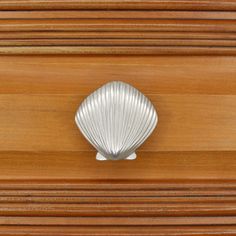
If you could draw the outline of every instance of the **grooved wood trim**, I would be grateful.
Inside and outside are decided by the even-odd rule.
[[[149,225],[153,227],[153,233],[159,228],[161,233],[166,231],[166,235],[172,235],[174,226],[185,232],[199,233],[205,229],[207,233],[211,232],[212,225],[222,233],[227,225],[234,231],[236,222],[235,215],[235,196],[236,192],[235,181],[190,181],[166,181],[162,182],[154,181],[127,181],[123,182],[117,181],[80,181],[29,181],[1,181],[0,186],[0,208],[1,212],[0,223],[0,236],[4,226],[7,231],[20,229],[20,226],[24,226],[24,230],[28,230],[32,233],[36,230],[48,229],[47,226],[64,226],[69,232],[74,229],[73,226],[78,226],[77,230],[87,230],[96,229],[96,226],[104,226],[97,233],[104,231],[105,233],[108,228],[115,230],[117,225],[124,228],[120,232],[121,236],[126,226],[137,226],[147,230]],[[132,231],[134,233],[135,229],[131,227]]]
[[[16,235],[23,236],[21,235],[36,236],[60,236],[64,235],[73,236],[80,236],[97,235],[102,236],[106,235],[113,236],[121,235],[130,236],[154,236],[152,235],[161,236],[165,235],[176,236],[187,236],[191,235],[195,236],[226,235],[235,235],[236,231],[236,227],[228,225],[226,226],[139,226],[90,226],[89,227],[83,226],[72,226],[68,227],[62,226],[0,226],[0,235],[9,236]]]
[[[109,180],[103,181],[84,181],[72,180],[68,181],[44,180],[28,180],[6,181],[0,180],[0,235],[28,235],[32,236],[57,235],[85,235],[144,235],[148,236],[159,235],[167,235],[171,236],[182,235],[235,235],[236,231],[235,207],[236,191],[235,181],[183,181],[116,181]]]
[[[183,208],[183,203],[177,204],[170,201],[170,204],[166,203],[162,204],[158,203],[134,203],[129,204],[125,203],[100,203],[102,202],[95,203],[93,202],[88,204],[84,203],[57,203],[54,197],[54,203],[46,203],[48,202],[40,203],[36,202],[24,204],[26,203],[0,203],[1,215],[7,217],[16,217],[30,215],[33,217],[47,216],[56,217],[123,217],[186,217],[208,217],[217,216],[221,214],[225,216],[233,216],[236,211],[236,203],[230,201],[227,204],[227,198],[220,204],[219,202],[214,205],[210,201],[205,203],[197,203],[195,202],[185,203]],[[132,200],[135,202],[135,199]]]
[[[172,46],[168,46],[144,47],[146,46],[140,47],[136,47],[132,46],[132,47],[121,46],[121,47],[116,46],[106,47],[108,46],[101,47],[97,46],[93,47],[92,46],[88,47],[84,46],[45,46],[38,46],[20,47],[12,46],[6,47],[2,46],[4,47],[0,47],[0,55],[93,55],[153,55],[184,55],[188,56],[195,55],[213,55],[217,56],[221,55],[226,56],[226,55],[235,56],[236,54],[236,47],[188,47],[180,46],[182,47]]]
[[[95,11],[87,10],[79,11],[81,10],[69,10],[71,11],[62,10],[52,11],[54,10],[47,11],[39,10],[39,11],[36,10],[32,11],[1,11],[0,19],[19,19],[17,20],[24,19],[57,19],[176,19],[187,19],[191,20],[195,19],[208,20],[206,19],[217,20],[236,20],[236,11],[177,11],[169,10],[171,11],[159,10],[161,11],[155,10],[151,10],[147,11],[143,10],[99,10]]]
[[[0,217],[0,225],[24,225],[29,226],[33,225],[40,226],[70,226],[81,225],[88,226],[92,225],[105,226],[117,226],[121,225],[128,226],[133,226],[137,225],[142,226],[158,226],[181,225],[187,226],[192,225],[236,225],[236,217],[232,216],[202,217],[203,216],[195,217],[135,217],[76,217],[21,217],[23,216],[17,217],[5,217]]]
[[[236,109],[235,111],[236,102],[235,95],[170,95],[166,94],[162,95],[151,95],[147,94],[158,111],[159,117],[159,123],[152,135],[142,147],[140,150],[151,151],[236,151],[236,145],[235,141],[236,135]],[[0,95],[0,121],[1,125],[0,142],[0,151],[82,151],[93,150],[78,130],[75,124],[74,119],[75,111],[86,95],[74,95],[70,94],[66,95],[9,95]]]
[[[143,19],[81,19],[68,19],[60,20],[54,19],[46,20],[48,19],[34,20],[12,20],[0,20],[0,32],[9,31],[75,31],[98,31],[102,32],[106,31],[110,32],[121,31],[125,32],[127,31],[142,32],[149,31],[180,32],[225,32],[236,32],[236,20],[219,20],[215,21],[203,20],[156,20],[151,19],[147,20]]]
[[[127,46],[148,46],[152,47],[159,46],[170,46],[169,49],[170,50],[172,46],[178,46],[182,47],[182,46],[186,47],[187,46],[191,47],[198,46],[198,47],[203,46],[213,46],[220,47],[223,45],[231,48],[236,46],[236,40],[207,40],[185,39],[181,40],[177,39],[141,39],[143,40],[135,39],[97,39],[95,42],[94,39],[43,39],[45,40],[39,39],[16,39],[18,40],[13,39],[8,41],[4,40],[0,40],[0,46],[52,46],[52,47],[60,45],[63,46],[85,46],[89,44],[92,46],[108,46],[112,45],[119,46],[126,46],[127,50],[129,48]],[[138,54],[138,47],[136,52]],[[148,50],[146,54],[150,53]],[[81,52],[82,50],[84,48],[81,48]],[[92,54],[92,48],[91,51]],[[122,50],[119,51],[122,52]],[[155,53],[158,54],[158,52]]]
[[[107,10],[116,9],[130,9],[147,10],[151,9],[162,10],[217,10],[236,10],[236,4],[234,0],[191,0],[193,1],[185,0],[128,0],[5,0],[1,2],[0,9],[3,10],[59,10],[64,9],[71,10],[78,9],[83,10],[90,9],[97,10],[103,9]]]
[[[137,1],[124,0],[116,1],[79,1],[75,0],[71,1],[54,1],[26,0],[15,1],[10,0],[1,2],[0,7],[0,54],[72,54],[91,55],[95,54],[114,55],[216,55],[236,55],[235,44],[235,21],[236,17],[235,12],[236,3],[233,1],[194,0],[190,1],[178,1],[157,0],[145,1],[141,0]]]
[[[200,40],[228,40],[232,40],[236,39],[236,34],[233,32],[223,33],[217,32],[219,33],[211,32],[193,32],[184,34],[180,32],[123,32],[119,31],[115,32],[80,32],[75,31],[57,32],[52,31],[44,32],[24,32],[19,31],[15,32],[0,32],[0,38],[3,42],[7,42],[6,39],[16,40],[23,39],[27,40],[32,39],[72,39],[76,40],[77,39],[94,39],[95,41],[101,39],[135,39],[139,40],[152,39],[177,39],[188,40],[186,39],[192,40],[196,39]]]

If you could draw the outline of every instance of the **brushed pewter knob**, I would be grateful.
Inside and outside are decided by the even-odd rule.
[[[82,103],[76,112],[75,119],[77,125],[85,137],[98,151],[96,158],[98,160],[118,160],[125,159],[132,160],[136,158],[135,150],[150,136],[157,124],[158,120],[158,116],[154,107],[148,98],[139,91],[130,85],[126,83],[118,81],[113,81],[104,85],[88,96]]]

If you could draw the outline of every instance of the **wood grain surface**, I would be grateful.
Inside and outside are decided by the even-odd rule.
[[[103,162],[97,162],[95,159],[96,151],[78,152],[61,152],[57,151],[53,152],[28,152],[24,151],[10,152],[6,152],[0,151],[1,161],[1,166],[0,179],[11,180],[32,179],[30,180],[39,179],[43,180],[56,179],[63,181],[64,179],[93,180],[133,180],[137,179],[146,180],[166,180],[199,180],[210,179],[215,180],[219,179],[224,180],[235,180],[235,170],[236,166],[235,153],[231,151],[219,152],[214,151],[210,152],[153,152],[137,151],[137,161]]]
[[[234,0],[190,0],[192,1],[184,0],[174,0],[170,1],[166,0],[145,0],[147,1],[139,0],[67,0],[65,3],[65,0],[4,0],[1,4],[0,9],[5,10],[36,10],[40,9],[45,10],[56,10],[63,9],[72,10],[77,9],[84,10],[88,9],[97,10],[103,9],[110,10],[114,9],[118,10],[137,9],[141,9],[150,10],[148,9],[163,10],[167,9],[176,10],[232,10],[236,10],[236,4]]]
[[[0,186],[0,235],[153,235],[235,235],[236,218],[235,153],[236,121],[235,98],[236,87],[235,80],[235,58],[231,56],[196,56],[192,57],[174,56],[108,56],[50,55],[18,56],[2,55],[0,62]],[[156,130],[146,143],[137,151],[138,157],[136,161],[100,162],[95,161],[95,151],[80,134],[74,122],[74,114],[82,99],[101,85],[112,80],[122,80],[135,86],[151,99],[158,110],[160,121]]]
[[[146,95],[151,94],[155,95],[160,94],[191,94],[214,95],[236,95],[236,81],[235,77],[236,73],[236,57],[222,56],[215,57],[209,56],[193,57],[173,56],[169,57],[165,56],[109,56],[78,56],[74,55],[60,56],[51,55],[43,56],[1,56],[0,65],[0,94],[8,94],[78,94],[86,96],[102,85],[110,81],[116,80],[120,80],[131,84],[141,91]]]
[[[0,235],[152,235],[235,235],[236,218],[235,155],[235,118],[235,57],[213,57],[209,56],[191,57],[119,56],[36,56],[1,56],[0,65],[0,137]],[[138,157],[136,161],[106,162],[96,162],[95,152],[78,131],[74,123],[74,114],[79,104],[85,96],[104,83],[112,80],[122,80],[132,84],[146,94],[158,109],[160,122],[156,131],[137,153]]]
[[[105,19],[103,18],[110,19],[157,19],[200,19],[211,20],[209,19],[218,20],[220,19],[225,20],[236,20],[236,15],[235,11],[189,11],[183,10],[179,11],[167,10],[149,10],[147,15],[147,11],[143,10],[108,10],[110,11],[104,10],[94,10],[93,12],[89,10],[77,11],[79,10],[49,10],[45,11],[41,10],[28,11],[26,10],[14,11],[10,11],[4,10],[6,11],[1,11],[0,18],[1,19],[54,19]]]
[[[207,0],[181,1],[177,0],[173,1],[160,0],[146,1],[125,1],[121,0],[103,1],[80,1],[76,0],[70,1],[47,1],[31,0],[16,1],[9,0],[0,3],[0,54],[7,54],[84,54],[88,55],[97,54],[137,55],[141,54],[166,55],[207,55],[236,55],[235,44],[235,9],[236,5],[234,1],[217,1]]]
[[[49,181],[45,182],[41,181],[4,181],[2,180],[0,184],[0,194],[1,192],[0,205],[2,210],[0,219],[1,229],[5,229],[9,231],[13,230],[22,225],[24,230],[33,230],[33,228],[47,231],[47,226],[64,226],[68,230],[72,230],[75,225],[80,226],[75,233],[79,234],[79,230],[82,225],[85,231],[91,229],[90,225],[103,226],[103,234],[109,227],[122,226],[135,226],[138,224],[144,230],[148,226],[159,226],[161,231],[170,230],[167,235],[173,234],[170,229],[176,226],[180,227],[180,232],[192,229],[192,232],[198,232],[205,229],[207,234],[211,226],[216,225],[215,230],[222,228],[221,233],[226,232],[224,226],[234,227],[235,221],[235,182],[206,181],[202,182],[196,181],[175,182],[137,181],[133,182],[127,181],[123,182],[111,181],[102,182],[74,181]],[[229,195],[225,195],[226,190]],[[135,228],[131,228],[133,233]]]
[[[161,226],[108,226],[110,227],[94,226],[87,227],[81,226],[72,226],[68,227],[62,226],[4,226],[0,227],[0,233],[7,236],[16,235],[38,235],[36,236],[55,235],[60,236],[62,235],[75,236],[81,235],[85,236],[90,235],[103,235],[116,236],[119,234],[134,236],[151,236],[155,235],[159,236],[166,235],[175,235],[179,236],[185,235],[187,236],[192,235],[196,236],[221,235],[227,234],[228,235],[235,235],[236,230],[234,226],[229,225],[225,226],[167,226],[169,227]]]
[[[236,235],[236,69],[236,2],[232,0],[147,0],[8,0],[0,1],[0,236],[54,236],[58,235],[79,236],[115,236],[119,235],[128,236],[140,235],[149,236],[210,236]],[[114,80],[120,80],[131,84],[151,99],[158,111],[159,123],[154,133],[137,152],[137,161],[99,162],[95,159],[96,152],[81,135],[73,120],[77,107],[86,96],[105,83]]]
[[[198,32],[235,32],[236,30],[235,20],[219,20],[215,21],[203,20],[168,20],[164,19],[162,20],[148,19],[150,20],[142,19],[99,19],[62,19],[64,20],[50,19],[51,20],[45,19],[37,20],[31,19],[27,20],[15,19],[7,20],[9,19],[5,19],[0,21],[0,32],[9,31],[75,31],[100,31],[104,32],[109,31],[109,32],[118,31],[132,31],[136,32],[143,31],[177,31],[188,32],[190,28],[192,32]]]
[[[154,105],[157,109],[159,116],[159,123],[152,135],[142,147],[141,150],[148,151],[236,151],[236,126],[235,122],[236,116],[236,102],[235,95],[148,95]],[[0,95],[0,121],[1,125],[0,146],[0,151],[87,151],[92,150],[91,146],[85,141],[75,124],[74,117],[78,106],[86,96],[74,95]]]

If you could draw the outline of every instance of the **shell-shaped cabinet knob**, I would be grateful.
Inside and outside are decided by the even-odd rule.
[[[135,150],[148,138],[156,126],[158,121],[157,113],[154,107],[148,98],[139,91],[130,85],[126,83],[118,81],[114,81],[106,84],[88,96],[81,104],[76,113],[75,120],[78,127],[85,137],[98,151],[96,158],[98,160],[117,160],[126,159],[131,160],[136,158]]]

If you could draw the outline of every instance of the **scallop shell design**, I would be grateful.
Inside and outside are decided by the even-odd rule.
[[[76,123],[79,128],[88,141],[96,148],[98,152],[96,158],[98,160],[114,160],[127,159],[131,160],[136,158],[135,150],[147,139],[157,125],[158,117],[155,109],[150,100],[139,91],[130,85],[119,81],[115,81],[106,84],[94,92],[85,99],[80,106],[77,111],[75,118]]]

